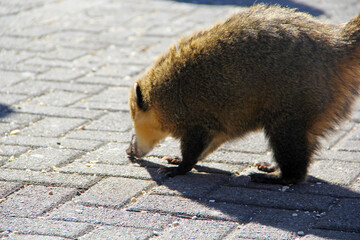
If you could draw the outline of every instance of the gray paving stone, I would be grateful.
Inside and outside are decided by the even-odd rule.
[[[85,99],[84,101],[77,102],[76,104],[72,105],[72,107],[79,108],[83,108],[93,110],[97,110],[116,111],[124,111],[128,112],[129,110],[129,106],[127,102],[104,102],[106,101],[101,102],[93,101],[89,101]]]
[[[155,214],[142,212],[131,212],[117,209],[102,207],[93,207],[76,204],[70,202],[63,205],[59,208],[51,212],[47,218],[51,219],[69,221],[81,222],[85,222],[95,224],[101,224],[118,226],[151,229],[159,231],[163,229],[176,220],[176,218],[166,215]]]
[[[88,224],[84,223],[69,222],[52,220],[36,219],[9,217],[8,216],[0,218],[0,229],[3,231],[9,230],[12,231],[16,231],[22,234],[26,234],[37,235],[35,234],[44,235],[50,235],[71,238],[75,238],[91,230],[92,226]]]
[[[39,105],[64,107],[75,103],[80,100],[85,98],[87,95],[82,93],[78,93],[62,91],[53,91],[49,93],[36,98],[31,99],[31,103],[30,101],[29,104]]]
[[[96,72],[96,76],[112,77],[121,78],[128,76],[133,76],[140,73],[144,68],[144,67],[139,65],[133,64],[135,65],[130,65],[124,66],[123,64],[119,65],[118,66],[119,63],[115,64],[117,65],[107,65],[101,68]]]
[[[43,148],[39,148],[27,153],[22,155],[18,158],[16,158],[10,162],[9,162],[3,166],[4,168],[23,169],[40,170],[38,171],[45,170],[51,170],[55,167],[66,164],[72,160],[79,155],[83,154],[83,152],[74,150],[64,149]]]
[[[322,150],[318,155],[314,156],[314,159],[322,159],[322,160],[326,159],[333,160],[337,160],[353,162],[359,162],[360,160],[360,153],[358,152],[341,151],[331,150]]]
[[[23,153],[29,150],[31,148],[27,147],[21,146],[1,145],[0,148],[0,155],[9,156],[18,156]]]
[[[0,198],[4,198],[9,195],[16,191],[17,190],[23,185],[19,183],[10,182],[6,182],[0,181]]]
[[[22,51],[6,50],[2,49],[4,50],[0,51],[0,62],[11,63],[18,63],[25,60],[35,56],[35,53],[33,53]]]
[[[129,164],[130,162],[128,157],[125,153],[126,149],[128,148],[128,144],[120,143],[108,143],[95,151],[91,152],[90,152],[82,157],[78,162],[82,162],[92,164],[102,163],[105,164]]]
[[[354,140],[360,140],[360,126],[357,125],[354,129],[354,131],[352,131],[349,135],[349,139]]]
[[[72,61],[87,54],[88,52],[84,50],[71,49],[65,48],[55,48],[57,49],[51,52],[42,54],[41,57],[44,59],[55,59],[67,61]]]
[[[85,109],[71,108],[65,107],[45,106],[23,105],[18,105],[17,108],[17,112],[28,113],[40,115],[44,116],[55,117],[74,118],[93,119],[103,115],[103,112],[94,110],[90,111]]]
[[[0,63],[0,69],[5,71],[20,72],[24,72],[33,74],[37,74],[42,73],[46,71],[48,71],[49,68],[46,66],[41,65],[37,66],[27,66],[26,64],[22,63],[14,64],[16,65],[9,63]]]
[[[319,222],[315,226],[315,228],[332,230],[352,232],[356,232],[359,233],[360,228],[360,224],[359,220],[360,216],[360,208],[359,199],[341,199],[330,211],[325,217],[321,218]]]
[[[47,211],[55,207],[60,203],[64,202],[71,199],[76,193],[76,189],[67,188],[53,187],[37,186],[31,185],[25,187],[8,197],[4,202],[0,204],[0,215],[4,217],[28,217],[33,218],[41,215]]]
[[[28,59],[23,62],[24,68],[29,69],[36,69],[38,68],[42,70],[41,73],[44,73],[48,71],[53,68],[61,68],[66,69],[79,68],[85,70],[87,71],[85,72],[90,72],[92,68],[97,67],[95,66],[90,66],[86,61],[85,63],[80,60],[83,58],[80,58],[72,62],[63,60],[56,59],[50,60],[41,58],[37,56],[36,57],[29,59]],[[53,81],[44,79],[44,81],[60,83],[67,83],[67,81]],[[72,82],[76,80],[77,79],[73,79],[68,82]],[[77,77],[81,77],[85,75],[78,75],[80,76],[75,76]],[[86,56],[82,57],[86,58]]]
[[[56,143],[55,144],[60,148],[65,148],[79,150],[87,151],[91,151],[103,145],[103,142],[98,141],[94,140],[80,139],[82,140],[74,139],[70,139],[65,137],[65,138],[56,139]]]
[[[137,165],[118,165],[95,163],[89,163],[78,161],[74,161],[73,163],[69,164],[65,167],[59,168],[59,171],[65,173],[75,173],[91,175],[106,176],[120,177],[133,178],[139,179],[161,181],[164,177],[163,173],[159,173],[158,168],[152,168],[140,167]]]
[[[19,82],[20,82],[28,77],[22,73],[16,72],[3,71],[0,71],[1,77],[0,88],[1,86],[3,92],[3,88],[6,87],[14,85]]]
[[[297,235],[297,233],[289,231],[288,230],[274,227],[251,222],[251,223],[237,227],[233,232],[224,238],[225,240],[246,239],[266,239],[271,240],[286,239],[290,240],[291,239],[296,239]]]
[[[0,117],[0,122],[8,123],[11,125],[27,125],[31,123],[39,121],[41,118],[41,116],[34,115],[30,114],[16,112],[19,109],[14,109],[15,112],[14,112],[1,118]]]
[[[37,137],[17,135],[15,136],[11,135],[0,139],[0,143],[4,144],[15,145],[19,145],[33,147],[43,147],[62,148],[66,148],[80,150],[92,150],[103,144],[102,142],[94,140],[81,139],[59,138],[41,137]]]
[[[86,76],[76,80],[77,83],[83,83],[94,84],[113,85],[122,85],[126,84],[127,86],[130,82],[129,79],[123,80],[118,78],[110,77],[91,76]]]
[[[236,226],[236,223],[230,222],[226,222],[206,220],[197,220],[181,219],[168,228],[164,231],[158,236],[157,236],[152,239],[213,239],[222,239],[230,230]]]
[[[341,197],[360,198],[360,189],[355,186],[346,186],[346,187],[338,185],[331,184],[324,182],[311,179],[309,179],[309,181],[305,183],[291,186],[287,191],[291,192],[292,191],[299,193],[304,193],[320,195],[324,195],[331,196],[337,198]]]
[[[93,231],[79,238],[81,240],[102,239],[106,240],[119,239],[130,239],[128,240],[135,239],[145,239],[143,240],[148,239],[152,234],[153,236],[153,231],[148,230],[144,229],[140,229],[123,227],[101,226],[100,226]]]
[[[323,240],[327,239],[340,240],[356,240],[360,238],[360,234],[359,233],[351,232],[333,231],[318,229],[313,229],[309,231],[309,234],[307,234],[303,237],[299,238],[302,240]]]
[[[28,97],[23,95],[18,94],[2,93],[0,91],[0,95],[1,103],[7,105],[12,105],[21,101],[25,100]]]
[[[358,111],[357,111],[353,113],[352,116],[353,121],[357,123],[360,123],[360,112]]]
[[[113,87],[109,87],[103,91],[87,99],[89,103],[90,102],[100,102],[111,103],[124,104],[128,104],[128,99],[129,91],[130,91],[129,87],[123,87],[115,86]]]
[[[43,80],[54,81],[63,81],[68,82],[68,81],[76,79],[85,75],[86,73],[85,71],[81,70],[70,69],[62,68],[53,68],[49,71],[44,73],[37,76],[37,79]]]
[[[347,151],[354,152],[352,151],[360,152],[360,139],[358,140],[353,140],[352,139],[344,141],[336,147],[338,150]]]
[[[8,158],[6,157],[0,156],[0,166],[4,164],[6,163],[4,162],[6,162]]]
[[[103,131],[83,130],[78,130],[70,132],[66,136],[66,137],[76,139],[96,140],[99,141],[114,142],[129,143],[131,139],[132,134],[129,132],[121,132]]]
[[[48,89],[48,86],[42,84],[37,82],[37,81],[30,79],[22,81],[21,81],[13,85],[10,85],[3,87],[1,91],[6,93],[17,94],[22,94],[30,96],[40,95],[45,93]]]
[[[313,211],[326,211],[335,200],[335,198],[327,196],[312,195],[308,194],[292,192],[272,191],[257,189],[241,188],[222,186],[218,190],[209,195],[208,198],[223,202],[231,202],[241,204],[245,204],[268,207],[272,207],[282,209],[296,210]]]
[[[71,130],[76,128],[80,126],[85,123],[86,123],[86,120],[82,119],[66,118],[58,118],[48,117],[41,120],[32,124],[28,127],[20,131],[19,134],[27,136],[42,137],[59,137],[65,134]]]
[[[287,231],[295,233],[302,232],[307,233],[311,227],[315,224],[317,220],[316,217],[317,213],[307,211],[285,210],[273,208],[257,208],[255,214],[251,220],[251,223],[260,223],[261,225],[268,226],[274,228],[283,229]]]
[[[131,116],[127,113],[117,112],[110,112],[98,119],[87,125],[86,125],[85,129],[88,130],[112,131],[117,131],[122,132],[131,130],[132,126],[131,120]]]
[[[49,86],[49,92],[56,92],[56,90],[71,93],[76,93],[80,95],[84,95],[85,100],[88,95],[95,94],[104,90],[106,87],[101,85],[87,84],[83,83],[79,84],[74,81],[66,82],[58,82],[55,84],[51,83],[53,82],[45,81],[36,81],[48,86]]]
[[[235,221],[243,222],[244,221],[248,221],[254,213],[254,209],[244,205],[226,204],[209,202],[209,200],[194,200],[176,196],[149,195],[140,199],[135,203],[126,208],[131,211],[145,211],[153,213],[171,214],[172,215],[188,217],[192,217],[204,219],[215,219]]]
[[[268,150],[267,141],[266,141],[263,133],[261,132],[257,132],[259,133],[252,133],[245,137],[237,141],[230,143],[232,144],[228,143],[225,144],[220,148],[232,151],[238,151],[256,153],[264,153]]]
[[[45,37],[45,36],[57,31],[59,30],[56,28],[52,28],[52,27],[48,25],[42,26],[34,26],[23,29],[18,29],[18,31],[15,31],[9,34],[9,36],[13,37],[28,38],[38,38]]]
[[[309,175],[323,180],[335,184],[342,184],[347,185],[353,182],[360,173],[360,162],[345,162],[325,160],[323,161],[317,161],[312,164],[309,169]]]
[[[0,168],[0,181],[9,181],[22,182],[32,184],[39,184],[57,186],[69,187],[84,188],[88,188],[95,183],[101,179],[95,176],[85,176],[73,174],[69,175],[70,174],[65,174],[54,172],[45,172],[45,173],[34,171],[27,171],[21,170]]]
[[[4,238],[4,239],[9,240],[31,240],[35,239],[40,240],[64,240],[64,238],[60,237],[53,236],[37,235],[28,235],[20,234],[17,232],[15,232]]]
[[[20,128],[20,126],[15,124],[1,123],[0,124],[0,135],[7,135],[14,130],[18,130],[16,129]]]
[[[90,189],[80,196],[74,199],[74,203],[80,203],[84,205],[99,206],[104,206],[116,208],[122,207],[130,201],[132,197],[140,195],[142,191],[144,191],[154,185],[154,182],[150,181],[139,180],[123,178],[118,178],[110,177],[100,181],[100,182],[90,188]]]
[[[2,49],[9,50],[25,50],[24,47],[26,45],[29,43],[29,40],[24,38],[19,38],[6,36],[2,36],[0,39],[0,46]]]
[[[4,162],[6,162],[8,158],[6,157],[0,156],[0,166],[4,164],[6,163]]]
[[[178,176],[164,181],[162,185],[155,188],[151,191],[152,194],[169,195],[178,195],[190,198],[204,198],[208,197],[208,193],[212,190],[216,188],[220,185],[228,181],[228,177],[223,175],[209,174],[192,174],[190,173],[184,176]]]
[[[94,101],[91,99],[84,101],[79,102],[74,105],[74,107],[84,108],[88,109],[101,110],[118,111],[129,112],[129,108],[127,96],[128,95],[128,91],[126,89],[126,94],[121,94],[117,100],[118,101],[112,101],[108,99],[101,101]],[[127,95],[126,96],[126,97],[123,96]]]

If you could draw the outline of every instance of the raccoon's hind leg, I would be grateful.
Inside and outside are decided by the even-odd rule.
[[[270,144],[272,148],[274,157],[280,170],[280,172],[278,176],[270,174],[268,175],[264,175],[265,180],[260,180],[262,182],[289,184],[294,184],[302,182],[305,180],[307,174],[307,170],[312,152],[314,148],[310,144],[307,139],[306,128],[306,122],[301,119],[284,121],[273,126],[264,128],[269,138]],[[255,181],[259,181],[259,174],[255,176]]]

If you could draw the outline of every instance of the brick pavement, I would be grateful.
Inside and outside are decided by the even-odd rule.
[[[169,138],[143,160],[129,160],[124,153],[131,137],[131,124],[127,103],[128,88],[132,82],[155,58],[182,35],[211,25],[235,12],[252,5],[254,1],[231,0],[227,1],[209,0],[188,1],[152,0],[113,1],[109,0],[76,1],[66,0],[0,0],[0,238],[9,239],[243,239],[360,239],[360,104],[358,104],[351,119],[340,126],[336,132],[323,142],[324,149],[315,157],[307,183],[289,187],[251,183],[246,175],[253,170],[252,164],[260,159],[271,160],[271,154],[262,133],[254,133],[237,142],[226,144],[189,174],[166,180],[156,171],[165,164],[160,157],[169,154],[179,154],[178,143]],[[256,1],[278,3],[306,11],[321,19],[338,23],[347,21],[360,11],[360,2],[356,0],[341,1],[333,0]]]

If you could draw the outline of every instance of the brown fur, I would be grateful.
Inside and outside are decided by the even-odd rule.
[[[150,149],[159,141],[169,134],[176,138],[185,139],[190,129],[199,130],[199,139],[204,139],[204,147],[195,162],[204,158],[226,141],[240,137],[249,131],[264,129],[274,150],[274,156],[280,167],[284,182],[296,183],[304,180],[308,163],[318,144],[318,137],[333,129],[334,125],[348,116],[353,102],[359,91],[360,83],[360,15],[351,20],[347,25],[343,26],[323,23],[306,14],[275,6],[268,6],[260,4],[237,14],[207,30],[198,32],[187,38],[182,38],[176,46],[172,46],[169,51],[160,57],[144,76],[136,81],[141,93],[141,104],[145,105],[146,109],[137,107],[133,89],[129,101],[137,137],[144,135],[143,131],[152,131],[151,127],[140,130],[135,115],[147,114],[153,116],[146,121],[156,122],[158,135],[152,133],[153,139],[148,145]],[[286,153],[286,142],[300,139],[299,145],[303,144],[304,148],[293,146],[295,151]],[[305,152],[303,157],[284,160],[285,156],[293,158],[296,151]],[[297,176],[291,166],[294,161],[298,161],[300,170]],[[189,144],[184,140],[182,144],[183,155]],[[294,177],[285,176],[284,170]],[[134,149],[128,153],[133,154],[138,151]]]

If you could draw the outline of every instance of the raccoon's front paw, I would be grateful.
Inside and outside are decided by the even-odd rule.
[[[183,175],[187,173],[178,168],[180,167],[161,167],[159,170],[159,172],[163,173],[167,177],[174,177],[178,175]]]
[[[255,163],[255,165],[258,169],[258,170],[269,173],[274,172],[278,169],[278,168],[275,164],[266,162],[257,162],[259,163]]]
[[[161,158],[169,163],[167,164],[178,165],[181,163],[182,159],[180,157],[174,156],[164,156],[165,157]]]

